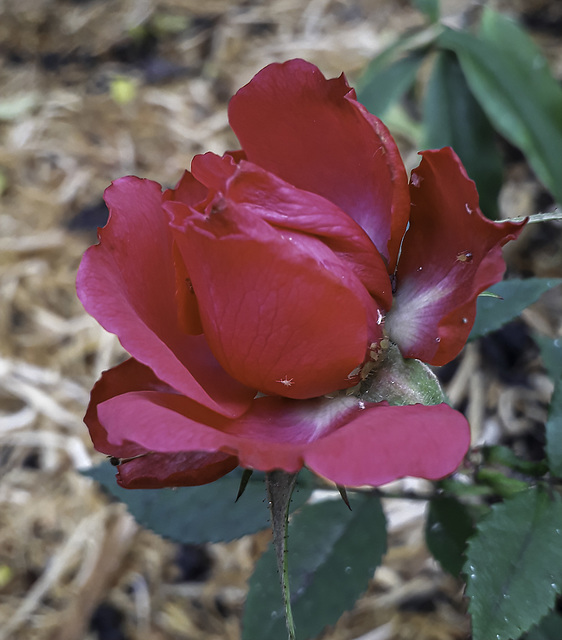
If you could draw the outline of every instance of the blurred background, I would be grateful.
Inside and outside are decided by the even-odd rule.
[[[248,576],[269,538],[267,532],[231,543],[202,546],[176,545],[138,527],[122,504],[112,503],[91,480],[78,473],[103,459],[92,447],[82,420],[91,387],[101,372],[125,357],[117,340],[86,315],[76,298],[74,280],[80,258],[108,217],[101,195],[112,179],[131,173],[173,187],[195,153],[237,148],[237,141],[227,125],[226,110],[229,97],[267,63],[301,56],[318,65],[328,78],[344,72],[354,85],[374,57],[398,37],[426,25],[426,17],[408,0],[0,0],[0,640],[237,640]],[[545,374],[529,332],[560,336],[562,305],[558,289],[524,312],[523,318],[478,343],[472,343],[457,360],[441,372],[453,404],[468,414],[476,441],[501,442],[530,457],[541,448],[540,426],[544,424],[552,383]],[[430,560],[423,539],[423,501],[386,501],[391,533],[390,550],[363,600],[322,638],[334,640],[467,639],[469,628],[460,584]],[[521,151],[497,135],[502,160],[499,217],[514,217],[552,210],[555,200],[536,178]],[[555,79],[562,79],[562,3],[558,0],[498,0],[487,5],[516,17],[545,54]],[[551,222],[532,226],[506,254],[511,276],[562,277],[561,224]],[[417,116],[423,96],[425,71],[406,97],[410,119],[390,123],[409,169],[416,164]],[[468,28],[478,19],[481,2],[443,1],[442,12],[447,25]]]

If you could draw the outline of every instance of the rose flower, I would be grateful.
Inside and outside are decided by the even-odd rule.
[[[451,148],[423,152],[421,163],[409,180],[395,143],[384,125],[358,102],[344,75],[327,81],[316,67],[299,59],[266,67],[231,99],[228,119],[243,149],[220,157],[212,153],[196,156],[175,189],[163,191],[158,183],[130,176],[117,180],[105,191],[110,220],[99,233],[100,243],[86,251],[78,273],[77,290],[85,309],[117,337],[132,357],[104,374],[94,387],[85,419],[96,449],[119,459],[117,482],[131,488],[195,485],[214,481],[239,465],[249,469],[297,471],[303,466],[341,486],[379,485],[406,475],[437,480],[457,468],[470,444],[466,419],[445,403],[427,405],[373,400],[373,389],[384,376],[385,354],[393,349],[400,359],[417,359],[432,365],[444,365],[460,352],[474,323],[477,295],[501,278],[505,269],[500,247],[518,235],[523,225],[490,222],[480,213],[476,188]]]

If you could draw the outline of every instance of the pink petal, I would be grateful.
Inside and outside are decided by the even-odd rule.
[[[157,392],[128,393],[109,400],[99,405],[99,414],[112,442],[119,444],[126,440],[133,440],[146,449],[163,452],[194,451],[222,452],[238,457],[241,466],[266,471],[278,468],[293,473],[305,465],[317,473],[337,483],[352,486],[369,485],[376,486],[406,475],[436,479],[450,473],[459,465],[469,446],[469,429],[465,418],[446,405],[393,407],[372,404],[366,408],[354,397],[325,398],[306,401],[294,401],[282,398],[261,398],[255,401],[252,410],[241,418],[216,427],[193,420],[189,415],[190,408],[181,397]]]
[[[176,281],[172,249],[172,237],[167,217],[162,208],[162,194],[158,183],[127,176],[115,182],[106,191],[106,199],[110,212],[110,222],[99,232],[100,244],[90,248],[84,255],[77,278],[78,294],[86,310],[98,320],[106,330],[117,334],[125,349],[141,362],[150,366],[157,376],[196,401],[225,415],[236,416],[246,409],[254,393],[226,374],[214,358],[203,336],[188,336],[179,327],[175,293]]]
[[[318,235],[306,233],[324,214],[338,225],[342,213],[313,194],[298,191],[247,163],[235,167],[214,156],[206,156],[194,164],[199,179],[208,180],[214,189],[224,189],[205,205],[205,213],[178,203],[168,203],[164,206],[170,212],[177,242],[196,294],[206,337],[220,363],[236,379],[264,393],[297,398],[310,398],[353,385],[357,381],[349,375],[364,361],[367,346],[381,337],[381,328],[377,323],[377,306],[357,276],[356,271],[370,283],[380,281],[381,299],[390,297],[389,282],[381,263],[360,235],[343,237],[341,241],[333,240],[335,247],[342,248],[341,257],[316,236],[323,234],[332,242],[329,228],[320,227]],[[349,247],[350,260],[344,257],[346,244],[351,245],[353,236],[359,239],[357,256],[368,255],[374,258],[370,266],[353,261],[353,249]],[[340,227],[346,234],[353,234],[349,224],[341,222]]]
[[[398,344],[404,356],[417,358],[433,365],[443,365],[453,359],[465,344],[474,321],[477,295],[501,279],[505,266],[501,253],[501,247],[518,236],[525,223],[495,223],[485,218],[478,207],[478,195],[473,181],[469,179],[463,166],[452,149],[446,148],[437,151],[422,151],[422,160],[418,168],[413,171],[411,181],[412,211],[409,228],[405,236],[397,272],[396,290],[393,306],[386,319],[386,326],[391,338]]]
[[[445,404],[426,406],[420,404],[404,406],[374,406],[365,410],[353,421],[323,439],[317,441],[305,457],[305,463],[311,470],[341,485],[352,486],[370,485],[377,486],[405,476],[412,476],[435,480],[450,474],[459,466],[470,445],[470,428],[464,416]]]
[[[282,64],[271,64],[261,71],[231,99],[229,110],[230,123],[250,161],[277,175],[296,187],[319,194],[335,204],[353,218],[368,234],[393,271],[402,236],[407,223],[409,204],[406,173],[397,148],[386,127],[357,101],[344,76],[327,81],[315,66],[302,60],[292,60]]]

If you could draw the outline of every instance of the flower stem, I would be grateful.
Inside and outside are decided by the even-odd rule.
[[[562,213],[558,210],[552,211],[554,212],[541,213],[513,218],[499,220],[499,222],[509,221],[510,222],[521,222],[528,218],[528,224],[539,222],[562,220]]]
[[[288,552],[287,548],[288,536],[288,521],[290,500],[296,481],[298,473],[290,474],[279,469],[266,473],[266,486],[271,516],[271,522],[273,533],[273,542],[276,554],[277,565],[281,583],[284,606],[288,635],[288,640],[296,640],[290,597],[290,590],[288,568]]]

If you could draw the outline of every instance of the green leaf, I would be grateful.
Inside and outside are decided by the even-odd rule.
[[[297,636],[301,640],[315,637],[324,626],[334,624],[346,609],[351,608],[361,593],[365,591],[386,548],[386,524],[380,501],[374,495],[351,495],[350,500],[352,512],[338,499],[307,505],[292,517],[289,526],[289,568],[292,607]],[[287,634],[284,621],[280,587],[273,549],[269,548],[258,562],[251,580],[243,618],[243,640],[266,638],[270,640],[286,640]]]
[[[371,61],[356,84],[358,99],[370,111],[378,116],[382,116],[388,109],[404,95],[412,85],[426,52],[441,32],[441,28],[438,24],[431,26],[398,39],[376,56]]]
[[[493,506],[490,513],[482,519],[477,528],[477,534],[469,541],[464,571],[467,576],[467,595],[470,599],[469,610],[472,614],[473,640],[506,640],[517,638],[535,624],[554,606],[556,594],[562,588],[562,499],[556,493],[552,497],[542,488],[531,488],[518,494],[502,503]]]
[[[475,532],[474,525],[467,507],[453,497],[439,496],[430,500],[425,533],[427,547],[435,558],[445,570],[455,576],[460,575],[464,562],[464,554],[468,538]]]
[[[527,489],[528,485],[525,481],[510,477],[495,469],[483,468],[478,470],[476,477],[476,481],[480,484],[487,485],[493,489],[494,493],[502,497],[507,498]]]
[[[554,340],[546,336],[537,333],[533,334],[533,338],[539,347],[542,359],[545,366],[550,377],[555,383],[562,378],[562,339],[558,338]]]
[[[482,447],[482,453],[483,461],[487,464],[498,464],[509,468],[524,474],[540,477],[544,475],[548,470],[544,462],[536,462],[523,460],[516,456],[512,449],[505,446],[497,445],[487,446]]]
[[[494,45],[500,50],[505,61],[510,63],[513,69],[517,71],[528,83],[527,90],[548,114],[553,121],[562,127],[562,88],[550,71],[547,60],[533,40],[514,19],[484,6],[481,23],[480,34],[481,38]]]
[[[559,379],[555,386],[549,409],[548,417],[546,425],[546,444],[545,449],[548,460],[551,473],[558,478],[562,478],[562,379]]]
[[[550,613],[549,615],[545,616],[538,626],[531,630],[526,637],[526,640],[560,640],[562,637],[562,616],[555,613]]]
[[[130,490],[120,487],[115,480],[115,468],[105,463],[82,473],[99,482],[110,495],[125,503],[130,512],[141,525],[163,536],[182,543],[196,543],[228,541],[269,527],[269,513],[264,500],[265,491],[263,477],[259,480],[250,479],[243,496],[235,503],[243,471],[238,469],[210,484],[193,487],[182,487],[175,489],[144,489]],[[294,508],[306,501],[313,490],[308,481],[305,486],[298,484],[294,494]]]
[[[456,52],[471,90],[495,128],[508,140],[523,151],[538,177],[552,193],[556,199],[562,201],[562,166],[560,162],[562,151],[562,90],[556,84],[538,51],[533,57],[513,53],[522,42],[526,42],[525,51],[529,51],[528,38],[516,25],[506,26],[506,19],[497,16],[487,21],[494,21],[494,32],[502,32],[500,43],[489,35],[492,29],[486,26],[480,39],[466,32],[445,29],[437,41],[440,46]],[[515,42],[505,50],[506,43],[514,33],[518,32]],[[547,87],[545,77],[549,78]]]
[[[410,89],[414,82],[420,66],[423,60],[423,55],[418,52],[413,52],[387,65],[375,58],[368,67],[361,79],[358,91],[358,100],[371,112],[381,118],[393,103],[399,101],[406,92]]]
[[[546,441],[545,450],[552,474],[558,477],[562,477],[562,340],[558,338],[553,340],[535,333],[534,338],[540,349],[541,355],[546,368],[555,385],[550,405],[546,428]]]
[[[526,280],[514,279],[503,281],[491,287],[490,291],[501,296],[501,300],[490,297],[478,298],[476,320],[468,340],[473,340],[498,329],[506,323],[516,318],[526,308],[538,300],[542,294],[552,288],[562,284],[562,279],[550,278],[543,279],[539,278],[530,278]]]
[[[493,493],[490,487],[460,481],[450,477],[443,480],[439,481],[438,486],[441,490],[456,496],[486,496]]]
[[[495,219],[499,210],[497,202],[503,179],[502,159],[497,145],[494,131],[487,117],[470,91],[456,55],[448,51],[441,51],[437,55],[433,71],[426,89],[423,105],[423,119],[425,127],[425,138],[421,147],[432,149],[451,146],[460,157],[470,178],[475,181],[479,193],[481,210],[489,217]]]
[[[413,0],[414,5],[423,13],[428,17],[430,21],[434,23],[438,21],[440,17],[440,0]]]

